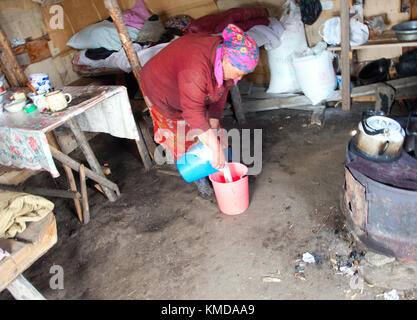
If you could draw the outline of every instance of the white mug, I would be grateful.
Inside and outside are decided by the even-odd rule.
[[[31,99],[38,109],[42,111],[42,110],[47,109],[48,109],[48,103],[46,100],[45,95],[41,94],[37,95],[31,94],[29,94],[29,98]]]
[[[48,106],[47,108],[51,111],[59,111],[65,109],[70,102],[72,101],[72,96],[68,93],[64,93],[60,90],[58,90],[45,94],[45,96]]]

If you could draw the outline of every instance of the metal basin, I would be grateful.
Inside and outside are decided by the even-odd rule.
[[[410,20],[412,21],[408,21],[400,23],[392,27],[392,29],[396,34],[398,40],[403,41],[412,41],[417,40],[417,20]]]

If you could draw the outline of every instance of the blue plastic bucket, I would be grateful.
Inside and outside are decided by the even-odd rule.
[[[207,150],[207,146],[200,142],[199,144],[194,147],[177,160],[177,167],[181,175],[185,181],[190,182],[206,177],[213,173],[220,171],[214,168],[213,168],[208,159],[206,155]]]

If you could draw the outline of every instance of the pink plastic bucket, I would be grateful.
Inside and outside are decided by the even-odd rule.
[[[245,165],[238,163],[228,163],[233,182],[226,182],[223,172],[217,172],[208,176],[213,185],[214,190],[220,211],[228,215],[237,215],[243,213],[249,207],[249,195],[248,176],[246,176],[248,169]]]

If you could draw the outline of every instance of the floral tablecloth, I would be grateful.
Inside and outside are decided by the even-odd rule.
[[[93,97],[83,102],[70,106],[60,112],[41,112],[37,110],[28,114],[23,111],[12,113],[0,110],[0,164],[24,169],[49,171],[53,177],[58,177],[59,173],[55,165],[45,134],[59,127],[71,118],[75,118],[83,131],[108,133],[117,137],[139,140],[139,133],[132,112],[126,88],[122,86],[66,86],[59,89],[66,93],[70,93],[73,99],[87,94]],[[18,88],[6,93],[4,98],[5,102]]]

